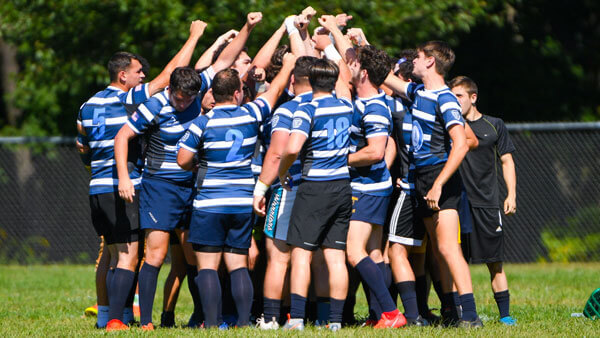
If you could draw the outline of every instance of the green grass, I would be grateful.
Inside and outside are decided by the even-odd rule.
[[[584,318],[570,318],[572,312],[581,312],[586,301],[592,291],[600,286],[600,263],[583,264],[550,264],[506,265],[511,294],[511,314],[518,319],[518,327],[505,327],[497,322],[498,312],[490,287],[487,270],[482,266],[472,267],[475,295],[479,313],[484,320],[485,327],[480,330],[443,329],[436,327],[378,331],[368,328],[346,328],[336,335],[374,336],[390,336],[399,334],[411,336],[452,336],[461,335],[546,337],[551,336],[598,336],[600,331],[600,321],[594,321]],[[0,266],[0,337],[13,336],[75,336],[104,335],[105,331],[92,329],[96,318],[82,317],[83,309],[95,303],[93,266],[59,265],[44,266]],[[213,336],[288,335],[297,334],[279,331],[275,332],[264,332],[248,328],[228,331],[177,329],[159,329],[149,334],[135,328],[129,332],[116,335],[133,335],[188,336],[205,334]],[[186,286],[181,293],[176,312],[176,320],[179,325],[185,323],[192,309],[192,303]],[[154,308],[154,321],[158,324],[162,303],[162,284],[168,272],[168,265],[161,270],[158,290]],[[367,309],[364,299],[360,297],[356,310],[359,316],[366,316]],[[307,328],[306,335],[334,335],[312,328]],[[430,300],[432,307],[440,307],[433,291]]]

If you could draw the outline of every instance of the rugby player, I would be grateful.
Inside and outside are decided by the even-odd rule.
[[[140,60],[136,55],[125,52],[118,52],[109,60],[108,67],[111,84],[81,106],[78,122],[78,130],[90,147],[92,176],[90,183],[90,204],[92,211],[92,221],[98,234],[104,236],[109,251],[117,263],[113,273],[108,274],[107,288],[109,292],[109,323],[97,322],[98,327],[106,326],[107,330],[120,330],[129,328],[122,321],[124,306],[134,284],[135,271],[138,260],[138,237],[139,229],[137,197],[134,204],[127,204],[117,198],[118,186],[114,156],[114,138],[121,126],[126,122],[128,113],[125,105],[135,105],[145,101],[152,95],[168,84],[169,77],[174,68],[189,62],[198,39],[202,36],[206,24],[198,20],[191,23],[189,38],[183,47],[167,65],[157,78],[146,84],[142,84],[145,77]],[[125,175],[130,182],[133,190],[140,186],[141,166],[131,165],[131,173],[127,169],[127,156],[124,160],[125,166]],[[134,163],[139,159],[133,158]]]
[[[479,147],[475,150],[468,153],[459,168],[468,197],[473,224],[473,231],[470,238],[470,245],[471,263],[486,263],[490,273],[493,294],[500,313],[500,322],[506,325],[515,325],[516,321],[509,315],[510,297],[506,275],[503,268],[504,244],[504,235],[502,218],[502,210],[507,216],[516,213],[516,176],[515,167],[512,155],[515,149],[503,121],[499,118],[482,114],[477,108],[478,89],[476,84],[471,78],[460,76],[449,81],[449,86],[461,104],[463,116],[479,140]],[[507,188],[507,195],[503,205],[503,210],[499,209],[499,194],[497,166],[498,157],[502,166],[503,177]]]
[[[483,325],[477,314],[469,268],[462,254],[458,241],[458,229],[459,225],[457,209],[460,198],[461,180],[457,170],[469,148],[459,102],[444,82],[444,77],[454,62],[455,57],[454,53],[447,43],[439,41],[430,41],[418,46],[418,57],[413,60],[414,67],[413,74],[423,81],[422,85],[405,82],[390,73],[384,84],[412,101],[412,129],[409,133],[411,138],[411,144],[415,167],[415,192],[418,200],[428,202],[419,204],[419,211],[424,218],[425,225],[438,255],[441,270],[447,267],[458,290],[462,307],[462,318],[457,322],[460,327],[482,327]],[[443,307],[448,307],[452,302],[451,283],[447,278],[443,278],[444,298]]]
[[[385,264],[381,250],[382,236],[390,195],[393,188],[391,178],[384,159],[388,138],[391,132],[391,114],[384,97],[385,93],[378,90],[391,69],[390,61],[386,53],[370,45],[359,47],[355,51],[349,41],[345,38],[335,22],[324,20],[323,27],[330,31],[334,38],[338,51],[351,70],[353,84],[357,94],[354,104],[354,113],[352,121],[350,153],[348,157],[348,163],[351,167],[353,209],[348,232],[347,253],[349,263],[357,269],[363,281],[368,287],[370,294],[370,307],[375,314],[376,328],[401,327],[407,323],[403,315],[397,308],[385,284]]]
[[[254,180],[250,164],[260,127],[286,86],[295,60],[293,55],[289,54],[284,57],[282,69],[267,91],[254,101],[240,107],[243,97],[242,83],[236,70],[230,69],[217,73],[214,80],[212,91],[215,102],[214,108],[208,113],[196,119],[179,143],[178,164],[183,168],[189,170],[194,168],[193,157],[198,152],[199,164],[198,193],[195,200],[189,239],[193,246],[199,263],[199,269],[196,281],[202,297],[206,328],[220,325],[221,289],[217,271],[222,257],[230,274],[232,295],[235,301],[238,314],[237,326],[248,326],[253,294],[253,289],[248,270],[248,250],[250,246],[253,220],[252,209],[252,191]],[[261,20],[260,13],[250,13],[248,22],[254,24]]]

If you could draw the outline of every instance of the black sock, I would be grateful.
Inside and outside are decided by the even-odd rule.
[[[133,271],[117,268],[112,278],[111,289],[112,293],[109,296],[109,320],[116,319],[122,320],[124,307],[131,288],[135,275]]]
[[[476,319],[477,317],[476,305],[475,302],[474,297],[472,293],[467,293],[469,294],[464,294],[460,296],[460,298],[462,309],[462,319],[468,321],[472,321]]]
[[[395,284],[400,295],[402,303],[404,307],[404,314],[406,318],[413,319],[417,318],[419,314],[418,309],[417,300],[414,281],[406,281]]]
[[[459,295],[458,292],[454,291],[452,293],[453,301],[455,306],[461,306],[462,303]]]
[[[250,325],[250,314],[252,306],[253,296],[253,285],[247,268],[240,268],[230,272],[232,298],[234,299],[238,315],[237,327],[244,327]]]
[[[133,282],[125,304],[125,308],[132,308],[134,302],[137,285],[139,277],[139,271],[134,273],[134,278]]]
[[[264,297],[263,300],[264,315],[264,319],[266,323],[273,321],[273,317],[275,320],[278,323],[280,318],[281,304],[282,301],[277,299],[271,299]]]
[[[443,303],[444,293],[441,285],[441,281],[437,280],[439,281],[432,281],[432,284],[437,295],[440,301],[441,302]],[[443,309],[443,304],[442,306]]]
[[[153,304],[155,296],[157,284],[157,278],[161,267],[156,267],[144,262],[139,274],[139,292],[140,314],[140,325],[146,325],[152,321],[152,314]]]
[[[497,304],[499,311],[500,315],[500,319],[511,315],[509,313],[510,301],[509,289],[504,291],[494,293],[494,298]]]
[[[186,271],[188,288],[189,290],[194,304],[193,315],[195,321],[200,324],[204,321],[203,314],[202,306],[198,289],[198,287],[195,282],[198,273],[197,266],[195,265],[186,264]]]
[[[373,292],[381,308],[382,312],[388,312],[396,310],[396,308],[385,286],[384,280],[382,272],[369,256],[367,256],[358,263],[356,267],[362,278]]]
[[[291,296],[291,301],[290,318],[295,319],[300,318],[304,318],[305,314],[306,305],[307,299],[306,297],[303,297],[297,294],[292,293]]]
[[[390,264],[387,264],[383,263],[384,265],[383,269],[384,273],[385,284],[388,289],[392,286],[392,282],[393,280],[391,268]]]
[[[205,327],[215,327],[220,324],[219,317],[220,317],[221,299],[221,286],[217,271],[210,269],[203,269],[199,271],[195,280],[200,295],[205,321]]]
[[[427,280],[426,275],[416,277],[415,284],[415,289],[417,298],[417,302],[419,310],[419,314],[423,316],[428,315],[429,309],[428,305],[427,292]]]
[[[330,316],[331,308],[330,298],[328,297],[317,297],[317,320],[321,323],[319,324],[324,325],[328,320]],[[343,304],[342,306],[342,312],[343,310]]]
[[[329,301],[330,302],[329,321],[331,323],[341,323],[345,300],[344,299],[338,300],[339,299],[330,298]]]

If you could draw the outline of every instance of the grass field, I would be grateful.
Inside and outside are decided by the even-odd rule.
[[[545,337],[550,336],[600,336],[600,321],[594,321],[584,318],[571,318],[572,312],[581,312],[586,301],[592,291],[600,286],[600,263],[584,264],[539,264],[506,266],[511,294],[511,313],[518,321],[518,327],[505,327],[497,322],[498,311],[489,285],[487,269],[482,266],[472,267],[475,295],[479,312],[486,326],[479,330],[443,329],[438,327],[375,331],[369,328],[346,328],[335,335],[372,336],[390,336],[399,334],[409,336],[453,336],[460,335]],[[0,337],[13,336],[82,336],[107,334],[102,330],[92,329],[96,318],[82,317],[83,309],[95,303],[93,266],[58,265],[42,266],[0,266]],[[143,332],[137,327],[128,332],[115,335],[133,335],[188,336],[194,335],[229,336],[288,336],[297,333],[275,332],[265,332],[247,328],[227,331],[176,329],[159,329],[150,333]],[[176,311],[176,320],[179,325],[186,322],[192,309],[191,299],[186,285],[180,296]],[[165,266],[161,271],[153,318],[155,323],[159,323],[162,300],[162,284],[169,267]],[[367,314],[367,308],[362,296],[356,308],[358,318]],[[309,328],[304,333],[310,335],[334,335],[330,332]],[[430,299],[431,307],[440,307],[433,291]]]

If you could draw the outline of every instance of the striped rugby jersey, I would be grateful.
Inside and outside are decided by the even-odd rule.
[[[177,143],[189,127],[194,119],[201,114],[201,105],[202,97],[210,87],[214,74],[210,67],[201,74],[202,84],[199,94],[189,107],[179,113],[170,103],[168,88],[153,96],[146,102],[140,105],[136,111],[129,117],[127,124],[137,135],[144,134],[147,140],[146,158],[143,177],[155,177],[181,183],[192,182],[194,173],[181,169],[177,163]]]
[[[370,98],[361,98],[357,97],[354,102],[354,110],[352,122],[352,126],[350,130],[350,153],[353,153],[367,146],[367,139],[374,137],[383,136],[387,137],[391,135],[392,127],[391,115],[390,110],[386,102],[384,91]],[[392,193],[393,187],[391,176],[387,168],[385,160],[383,159],[378,162],[365,167],[350,167],[351,185],[353,193],[362,193],[375,196],[388,196]]]
[[[83,139],[83,144],[90,146],[91,158],[91,166],[90,195],[118,192],[118,178],[114,155],[114,138],[123,125],[127,122],[128,113],[125,105],[137,105],[149,99],[148,84],[141,84],[125,92],[113,86],[109,86],[96,94],[80,107],[77,123],[83,127],[86,133]],[[132,161],[138,165],[129,165],[129,174],[135,187],[138,188],[141,181],[141,170],[142,166],[141,159],[136,159]]]
[[[411,195],[414,190],[414,168],[415,168],[410,150],[412,126],[412,116],[409,108],[410,102],[399,97],[386,95],[385,99],[391,111],[393,124],[393,134],[396,144],[397,153],[396,160],[396,164],[392,169],[399,168],[401,181],[400,185],[405,194]]]
[[[349,133],[353,112],[353,105],[347,98],[336,98],[332,95],[326,95],[312,100],[311,102],[300,104],[294,113],[291,133],[301,133],[307,137],[300,155],[302,166],[302,180],[319,181],[328,181],[342,179],[349,179],[349,174],[347,157],[349,148]]]
[[[200,167],[198,172],[197,191],[194,203],[194,209],[214,213],[252,213],[253,191],[255,182],[251,167],[251,162],[259,132],[259,127],[270,113],[271,109],[269,104],[264,98],[259,98],[242,106],[232,105],[215,106],[210,112],[195,119],[177,145],[199,155]]]
[[[447,86],[437,90],[425,90],[423,83],[419,85],[414,83],[410,83],[407,88],[407,96],[413,103],[411,108],[412,114],[411,146],[416,168],[424,167],[438,164],[446,162],[451,148],[451,140],[448,133],[448,129],[453,125],[458,124],[464,126],[464,120],[461,114],[461,108],[457,99]]]
[[[270,125],[271,136],[276,131],[280,131],[290,133],[292,129],[292,124],[293,114],[300,104],[310,102],[312,99],[312,92],[306,92],[296,96],[292,100],[285,103],[275,110],[271,118]],[[287,172],[292,176],[294,186],[301,183],[302,170],[301,163],[299,158],[297,158]],[[275,188],[279,187],[280,183],[277,177],[275,181],[272,185]]]

